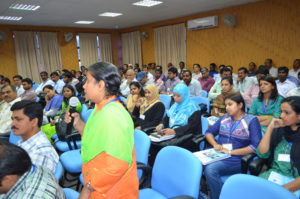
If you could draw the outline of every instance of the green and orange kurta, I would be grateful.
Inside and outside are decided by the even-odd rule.
[[[90,182],[92,187],[96,190],[90,194],[90,199],[110,198],[119,199],[119,198],[134,199],[138,198],[138,183],[134,143],[134,126],[131,118],[129,114],[121,104],[117,101],[115,101],[115,97],[112,97],[96,105],[96,106],[88,120],[84,129],[82,140],[82,147],[81,152],[83,165],[82,172],[84,176],[84,183]]]

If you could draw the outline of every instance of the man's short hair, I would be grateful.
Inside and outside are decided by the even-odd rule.
[[[16,87],[12,85],[5,85],[1,88],[1,92],[4,88],[9,87],[10,87],[13,92],[17,92]]]
[[[192,72],[189,70],[184,70],[183,69],[182,74],[187,72],[187,74],[188,72],[190,76],[192,76]]]
[[[162,74],[162,70],[158,68],[159,69],[155,69],[155,72],[160,72],[158,73]]]
[[[286,66],[282,66],[278,68],[278,72],[283,71],[283,72],[288,74],[289,70]]]
[[[256,72],[256,74],[260,74],[269,75],[269,70],[266,66],[262,65],[260,66],[259,67],[259,68]]]
[[[59,76],[58,72],[54,71],[56,72],[52,72],[50,75],[50,77],[55,76]]]
[[[24,78],[20,75],[16,75],[12,77],[14,78],[13,79],[17,78],[21,80]]]
[[[0,186],[2,186],[2,180],[4,176],[11,175],[15,175],[22,176],[22,175],[30,170],[32,166],[32,163],[30,158],[26,151],[20,147],[14,145],[2,140],[0,140],[0,160],[1,158],[0,165]]]
[[[208,72],[209,71],[208,68],[204,67],[201,69],[201,72]]]
[[[243,73],[248,73],[248,69],[244,67],[241,67],[237,70],[239,71],[243,70],[245,72]]]
[[[73,74],[70,72],[68,71],[66,72],[61,76],[66,77],[68,78],[71,79],[73,78]]]
[[[14,103],[10,110],[12,111],[21,110],[23,109],[23,113],[31,120],[37,118],[38,120],[38,127],[40,127],[42,126],[43,118],[43,108],[40,103],[30,101],[28,100],[24,100]]]
[[[47,75],[48,77],[48,73],[46,71],[42,71],[41,73],[40,71],[40,75]]]
[[[31,79],[30,78],[26,78],[21,81],[24,82],[25,82],[32,85],[33,83]]]
[[[168,72],[171,72],[177,75],[178,75],[178,71],[177,68],[173,67],[172,67],[168,69]]]
[[[226,67],[224,67],[220,70],[220,74],[223,74],[225,72],[232,72],[230,68]]]

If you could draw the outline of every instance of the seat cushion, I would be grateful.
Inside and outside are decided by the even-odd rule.
[[[167,198],[158,192],[152,189],[146,188],[148,189],[143,189],[139,191],[139,199],[167,199]]]
[[[55,141],[55,146],[59,151],[64,152],[68,151],[70,150],[68,145],[67,142],[61,141],[57,141],[56,143]],[[81,146],[81,141],[76,141],[77,146],[80,150]],[[75,148],[74,145],[73,141],[72,143],[71,141],[71,145],[74,149]]]
[[[78,150],[73,150],[65,152],[60,156],[60,162],[62,163],[63,167],[67,172],[72,173],[80,173],[82,169],[82,162],[80,153],[80,149],[76,149]]]
[[[78,199],[80,194],[76,191],[72,189],[68,188],[64,188],[64,192],[66,197],[66,199]]]

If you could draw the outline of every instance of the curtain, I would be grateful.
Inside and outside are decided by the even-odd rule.
[[[60,70],[62,69],[61,64],[61,58],[60,49],[58,44],[57,33],[55,32],[37,32],[38,38],[38,42],[40,50],[41,56],[40,54],[41,65],[43,66],[43,70],[48,71],[46,72],[50,73],[59,69]]]
[[[186,58],[186,34],[185,25],[186,24],[182,23],[181,24],[171,25],[157,28],[154,30],[155,50],[155,60],[157,65],[162,65],[164,70],[167,70],[167,65],[170,61],[173,65],[177,66],[181,60],[185,62]]]
[[[95,33],[79,33],[80,43],[80,57],[81,65],[83,65],[87,67],[99,61],[98,58],[97,36],[97,34]]]
[[[40,64],[38,60],[38,52],[36,48],[36,42],[35,44],[36,38],[36,36],[34,32],[24,31],[14,31],[15,49],[16,53],[17,67],[18,73],[24,77],[27,77],[32,79],[33,81],[38,82],[40,81],[39,75],[40,69]]]
[[[137,63],[140,65],[142,65],[142,61],[141,44],[141,38],[140,31],[134,31],[136,32],[123,33],[121,37],[122,39],[122,51],[123,63],[126,64],[133,64]]]
[[[111,35],[109,34],[98,34],[99,38],[100,45],[100,60],[105,62],[109,62],[111,63],[113,62],[112,55],[112,48]]]

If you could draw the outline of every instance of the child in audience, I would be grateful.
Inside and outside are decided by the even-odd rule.
[[[132,113],[137,102],[140,100],[141,102],[144,101],[144,95],[145,97],[144,91],[141,84],[138,82],[134,81],[130,83],[130,90],[131,94],[127,97],[126,102],[127,109]]]

